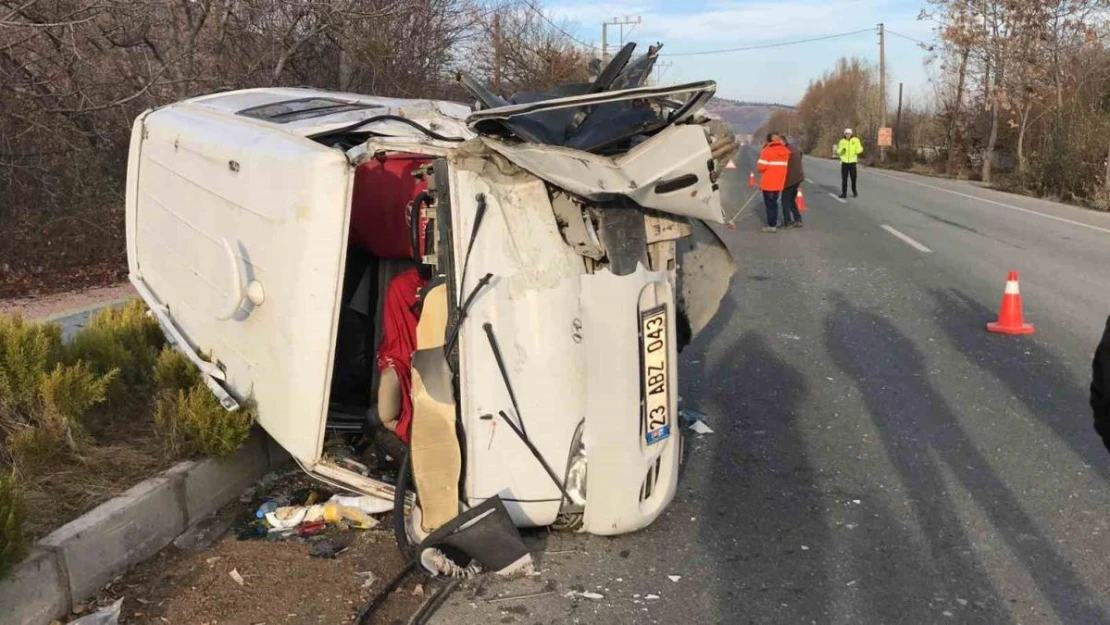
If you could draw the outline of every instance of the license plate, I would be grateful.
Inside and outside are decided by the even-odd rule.
[[[670,396],[668,332],[667,310],[666,305],[641,313],[642,386],[644,394],[644,431],[647,444],[655,444],[668,438],[671,433]]]

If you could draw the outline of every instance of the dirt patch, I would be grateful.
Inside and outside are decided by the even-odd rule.
[[[96,306],[118,301],[137,296],[129,282],[78,290],[69,290],[36,297],[18,297],[0,300],[0,316],[19,312],[28,320],[43,320],[80,312]],[[0,291],[0,297],[4,297],[4,291]]]
[[[63,292],[79,291],[115,285],[126,279],[127,273],[126,259],[113,258],[105,260],[99,260],[87,265],[37,271],[22,270],[0,264],[0,299],[31,298]]]
[[[389,532],[348,530],[354,534],[350,547],[334,559],[310,558],[311,544],[290,541],[238,540],[230,535],[205,552],[190,552],[171,547],[115,583],[98,604],[110,604],[113,599],[124,597],[123,624],[185,624],[301,624],[318,623],[332,625],[353,622],[364,602],[402,568],[403,563]],[[390,598],[373,622],[381,624],[407,621],[425,599],[413,593],[419,580],[415,575]],[[230,574],[236,570],[245,582],[240,586]],[[368,588],[362,587],[369,578],[365,573],[372,573],[375,579]]]
[[[94,604],[98,606],[108,605],[120,597],[125,598],[121,624],[150,625],[176,624],[191,625],[323,624],[334,625],[353,622],[369,597],[387,584],[405,565],[395,544],[388,515],[371,531],[334,527],[314,537],[281,539],[247,538],[255,524],[252,511],[269,498],[282,495],[296,499],[314,491],[321,499],[331,494],[300,471],[267,476],[258,488],[216,515],[227,520],[225,536],[206,549],[169,547],[110,585]],[[379,609],[372,623],[379,625],[407,622],[427,597],[416,588],[427,581],[414,574]],[[323,543],[339,543],[346,547],[333,558],[311,557]],[[436,589],[428,585],[426,596],[431,596]],[[232,574],[234,570],[243,581],[241,586]]]

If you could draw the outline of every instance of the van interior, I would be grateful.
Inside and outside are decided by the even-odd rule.
[[[418,261],[423,251],[425,236],[424,221],[420,215],[428,187],[422,172],[436,158],[417,154],[381,153],[356,167],[352,196],[350,224],[330,393],[325,456],[348,470],[387,481],[400,462],[407,440],[411,409],[407,404],[410,356],[415,347],[415,332],[420,310],[417,294],[428,276]]]

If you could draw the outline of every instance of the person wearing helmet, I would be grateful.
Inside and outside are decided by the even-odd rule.
[[[840,198],[847,198],[848,182],[850,177],[853,197],[858,197],[857,184],[857,165],[859,156],[863,153],[863,147],[859,138],[854,135],[851,128],[845,128],[843,137],[837,145],[837,154],[841,162],[841,176],[842,182]]]

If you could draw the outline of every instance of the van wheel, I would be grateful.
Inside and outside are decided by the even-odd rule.
[[[404,560],[409,561],[414,557],[416,545],[409,538],[405,513],[406,496],[412,486],[411,453],[407,450],[403,456],[395,485],[395,490],[393,512],[393,526],[396,544]]]

